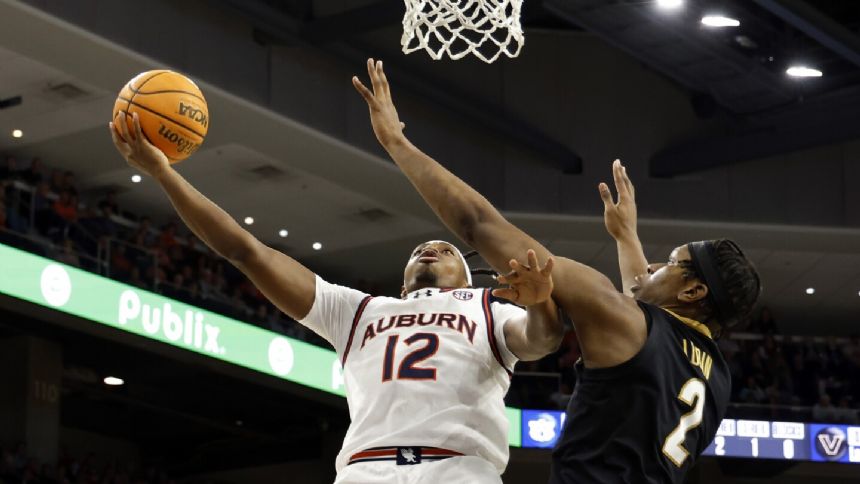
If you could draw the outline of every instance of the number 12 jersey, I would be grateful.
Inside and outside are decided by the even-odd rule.
[[[486,459],[502,474],[508,461],[508,424],[503,399],[509,387],[511,373],[517,360],[505,343],[503,328],[509,320],[526,317],[524,309],[496,301],[487,289],[422,289],[411,292],[404,298],[372,297],[359,291],[331,284],[317,277],[315,302],[308,315],[300,322],[328,340],[334,347],[342,363],[351,423],[336,462],[338,473],[348,462],[351,455],[370,448],[388,446],[418,446],[442,448]]]

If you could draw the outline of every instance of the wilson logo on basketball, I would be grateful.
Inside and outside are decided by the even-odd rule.
[[[161,123],[158,134],[171,143],[175,144],[179,153],[189,155],[196,151],[200,144],[191,141],[183,137],[169,128],[162,124]]]
[[[199,108],[192,105],[187,105],[181,102],[180,101],[178,110],[178,114],[187,117],[203,126],[208,128],[208,120],[207,115],[205,111]]]

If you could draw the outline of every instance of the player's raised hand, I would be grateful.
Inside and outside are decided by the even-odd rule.
[[[522,306],[531,306],[545,302],[550,299],[554,287],[551,274],[555,262],[552,257],[548,258],[544,266],[540,267],[534,250],[529,249],[527,255],[528,265],[521,264],[514,258],[509,263],[511,269],[510,273],[498,277],[497,282],[510,286],[506,288],[493,289],[493,295],[513,302]]]
[[[605,208],[604,217],[607,230],[617,241],[637,236],[637,209],[635,201],[635,189],[626,172],[626,168],[621,164],[620,160],[614,160],[612,167],[614,182],[617,194],[617,202],[613,200],[611,191],[606,183],[599,183],[599,192]]]
[[[125,113],[119,112],[120,119],[119,126],[115,126],[113,122],[108,124],[115,147],[131,166],[155,178],[165,171],[170,169],[169,161],[164,153],[148,141],[142,131],[137,113],[132,114],[133,133],[129,132],[128,125]]]
[[[403,139],[403,130],[405,126],[400,120],[392,99],[389,85],[383,69],[382,61],[371,58],[367,61],[368,73],[373,90],[368,89],[355,75],[352,79],[353,85],[366,101],[369,108],[372,124],[376,137],[384,147]]]

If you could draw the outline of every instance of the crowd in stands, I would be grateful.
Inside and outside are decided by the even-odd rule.
[[[0,446],[0,484],[172,484],[177,482],[167,477],[165,472],[154,467],[138,468],[127,463],[115,462],[99,465],[95,454],[89,452],[85,457],[75,456],[64,448],[56,463],[42,462],[28,455],[26,443],[20,442],[13,447],[8,448]]]
[[[123,210],[114,191],[106,193],[99,200],[81,200],[74,173],[47,169],[37,157],[27,162],[7,156],[0,170],[0,241],[51,257],[70,265],[107,275],[112,278],[297,338],[327,347],[326,342],[273,307],[248,279],[173,221],[158,226],[146,216]],[[823,421],[857,422],[860,403],[860,336],[844,340],[782,337],[771,313],[765,309],[736,334],[724,334],[719,343],[732,372],[732,401],[738,404],[729,412],[751,412],[762,418],[793,418],[791,407],[811,407],[815,415],[802,417]],[[567,331],[559,352],[537,362],[519,363],[507,404],[531,408],[565,407],[577,379],[572,365],[581,356],[573,329]],[[30,236],[23,241],[9,236],[14,233]],[[373,294],[374,288],[357,287]],[[32,238],[45,242],[33,245]]]
[[[157,227],[149,217],[122,209],[115,191],[110,191],[92,200],[81,199],[74,172],[47,169],[37,157],[27,161],[8,156],[0,169],[0,242],[43,255],[75,267],[106,275],[114,279],[300,339],[327,346],[324,341],[274,308],[247,278],[227,262],[214,254],[192,234],[180,230],[181,224],[174,220]]]

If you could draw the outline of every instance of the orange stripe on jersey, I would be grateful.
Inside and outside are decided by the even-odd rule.
[[[354,316],[351,327],[348,340],[344,352],[342,360],[342,367],[346,367],[345,366],[357,326],[366,307],[369,302],[374,297],[370,296],[366,296],[361,302],[358,307]]]
[[[493,354],[498,363],[503,367],[510,377],[512,377],[512,372],[506,367],[499,351],[494,331],[494,321],[490,299],[491,289],[484,289],[484,293],[482,299],[482,305],[485,317],[489,343]]]

